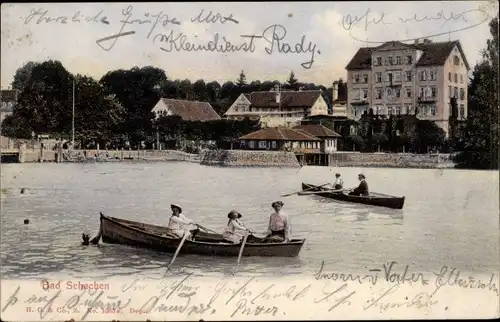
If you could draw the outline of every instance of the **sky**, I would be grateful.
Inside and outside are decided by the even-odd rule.
[[[60,60],[70,73],[84,74],[98,79],[111,70],[153,65],[163,69],[169,79],[185,79],[223,82],[229,80],[235,81],[243,69],[248,80],[286,80],[292,70],[300,82],[311,82],[328,86],[340,78],[346,79],[346,65],[360,47],[374,47],[391,40],[407,40],[411,43],[417,38],[428,38],[435,42],[459,39],[471,68],[481,59],[480,53],[490,35],[488,23],[498,10],[497,1],[353,2],[276,2],[257,3],[247,2],[219,3],[215,2],[143,3],[51,3],[1,3],[1,86],[8,89],[17,68],[29,61]]]

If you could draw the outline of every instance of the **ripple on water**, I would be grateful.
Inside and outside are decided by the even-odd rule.
[[[265,231],[272,201],[282,194],[296,191],[302,182],[323,183],[325,177],[331,177],[331,167],[306,167],[299,172],[282,169],[235,169],[208,167],[184,163],[133,164],[129,163],[102,164],[89,166],[46,164],[1,165],[2,169],[25,173],[15,181],[5,187],[13,191],[23,186],[31,188],[28,194],[10,193],[2,197],[1,234],[0,244],[3,278],[27,277],[59,274],[90,278],[122,275],[163,276],[171,255],[115,245],[92,247],[81,246],[81,232],[96,233],[99,227],[98,211],[117,217],[163,225],[167,224],[169,204],[175,202],[181,203],[187,215],[207,227],[220,231],[227,225],[227,210],[234,208],[244,210],[245,222],[257,231]],[[464,186],[461,171],[445,171],[443,176],[435,177],[433,170],[414,170],[410,172],[400,169],[363,169],[380,192],[408,197],[403,211],[338,202],[315,196],[293,196],[286,199],[284,208],[291,219],[295,236],[308,238],[297,262],[273,258],[243,258],[238,271],[246,275],[307,274],[316,269],[319,261],[336,268],[352,270],[387,256],[401,263],[416,261],[424,267],[437,267],[445,261],[455,267],[476,267],[486,270],[498,270],[498,197],[498,175],[485,172],[467,172],[475,179]],[[231,273],[236,260],[194,256],[179,256],[173,266],[206,275],[225,276]],[[346,183],[354,185],[359,168],[342,168]],[[444,199],[442,192],[451,188],[455,191]],[[30,218],[31,224],[23,225],[23,218]],[[467,196],[468,206],[462,209]],[[479,191],[469,195],[467,190]]]

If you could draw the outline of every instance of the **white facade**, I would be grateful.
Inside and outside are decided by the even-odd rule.
[[[262,127],[277,127],[279,126],[292,127],[299,124],[304,117],[312,115],[321,115],[328,114],[328,107],[320,92],[319,93],[315,101],[311,106],[278,106],[274,105],[268,106],[252,106],[252,104],[245,94],[241,94],[230,107],[224,115],[229,119],[241,120],[247,117],[251,119],[260,119]],[[286,92],[272,92],[278,104],[281,102],[284,93],[290,94]],[[306,91],[293,92],[293,95],[312,95]]]
[[[447,133],[451,107],[449,103],[451,97],[458,97],[458,119],[465,119],[467,115],[467,81],[468,69],[464,57],[460,51],[458,41],[454,46],[446,61],[433,65],[420,66],[419,61],[425,52],[412,45],[408,45],[397,42],[389,42],[373,50],[371,54],[371,66],[365,69],[348,70],[348,103],[347,114],[348,118],[358,120],[364,112],[372,108],[374,114],[384,115],[399,114],[415,114],[415,108],[419,107],[417,117],[420,119],[433,121]],[[426,59],[432,54],[428,53]],[[431,43],[426,41],[425,45]]]

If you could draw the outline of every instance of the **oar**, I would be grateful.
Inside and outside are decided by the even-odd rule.
[[[212,232],[210,233],[219,234],[215,231],[210,229],[208,229],[201,225],[197,224],[196,224],[197,226],[207,232]]]
[[[335,190],[330,190],[314,191],[309,191],[299,192],[298,195],[304,195],[315,194],[329,192],[334,193],[338,192],[342,192],[344,190],[342,189],[339,189]]]
[[[238,258],[237,263],[233,270],[233,275],[235,275],[236,271],[241,259],[243,253],[244,247],[246,243],[248,236],[249,235],[247,231],[246,233],[243,240],[240,250]]]
[[[189,234],[189,233],[190,232],[186,231],[181,241],[176,250],[172,259],[167,268],[167,272],[170,268],[170,267],[174,262],[176,258],[180,251],[180,250]]]
[[[328,183],[318,186],[314,186],[303,190],[288,194],[282,195],[280,196],[283,197],[287,197],[292,195],[297,194],[301,192],[310,190],[315,188],[319,188],[327,185],[330,183]]]

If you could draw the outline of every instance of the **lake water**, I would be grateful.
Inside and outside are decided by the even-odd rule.
[[[1,273],[3,279],[66,276],[81,278],[140,275],[155,277],[163,274],[172,255],[118,245],[81,246],[81,235],[83,231],[93,236],[98,232],[100,211],[108,215],[155,224],[166,225],[170,214],[170,203],[179,203],[185,214],[206,227],[222,232],[226,224],[228,211],[235,208],[242,213],[244,222],[256,232],[265,232],[271,211],[271,203],[276,200],[284,200],[284,209],[291,219],[294,236],[308,238],[298,258],[243,258],[239,270],[248,274],[284,275],[293,274],[315,274],[323,260],[328,271],[347,272],[366,272],[370,268],[379,268],[387,261],[397,261],[400,268],[408,263],[414,271],[434,272],[446,265],[470,272],[490,274],[499,270],[499,172],[414,169],[376,169],[305,167],[300,169],[256,168],[218,168],[189,163],[125,163],[66,164],[1,164],[2,186],[8,193],[2,193],[1,210]],[[315,196],[300,196],[280,197],[280,195],[300,190],[302,181],[320,185],[333,180],[335,171],[341,172],[348,188],[357,185],[357,173],[365,172],[371,191],[407,197],[404,210],[397,210],[338,202]],[[229,274],[237,258],[216,258],[181,254],[173,264],[198,274],[213,275]],[[29,188],[25,194],[20,194],[20,188]],[[29,225],[22,224],[25,217],[31,221]]]

